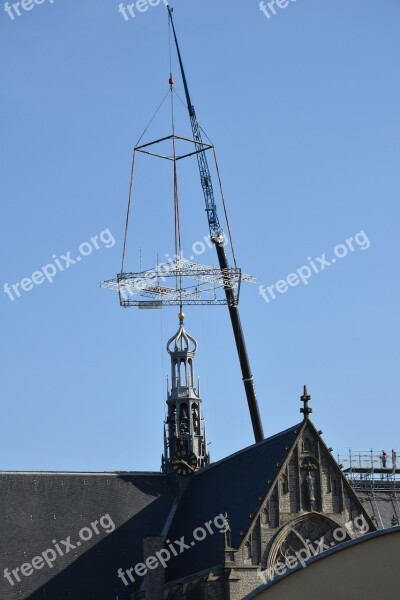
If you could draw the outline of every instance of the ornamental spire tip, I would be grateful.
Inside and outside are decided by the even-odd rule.
[[[303,413],[304,417],[305,420],[309,419],[309,415],[312,413],[312,409],[309,405],[309,401],[311,400],[311,396],[308,393],[307,387],[308,386],[304,385],[303,394],[300,398],[300,400],[304,403],[304,407],[300,409],[300,412]]]

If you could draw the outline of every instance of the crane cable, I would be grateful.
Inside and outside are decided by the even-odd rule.
[[[133,188],[134,172],[135,166],[136,148],[133,152],[133,157],[131,171],[128,205],[126,219],[124,239],[123,249],[122,262],[121,273],[124,273],[124,267],[126,251],[129,223],[132,195]]]
[[[216,168],[220,189],[221,196],[222,200],[226,223],[227,223],[228,235],[231,247],[235,267],[237,270],[237,265],[235,252],[232,239],[230,224],[228,216],[227,210],[220,173],[218,162],[214,146],[213,147],[213,151]]]
[[[180,216],[178,178],[177,167],[176,138],[175,140],[175,118],[174,95],[174,80],[172,70],[172,43],[171,20],[170,12],[168,14],[169,44],[170,79],[169,80],[171,99],[171,114],[172,128],[173,150],[174,176],[174,221],[175,255],[175,261],[179,260],[182,254]],[[176,288],[180,293],[180,297],[181,313],[182,311],[182,277],[180,273],[178,286],[178,273],[176,276]]]

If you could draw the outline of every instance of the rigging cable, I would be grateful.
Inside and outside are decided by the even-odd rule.
[[[132,194],[133,189],[134,171],[135,167],[136,149],[134,149],[133,156],[131,172],[129,191],[129,195],[127,212],[126,219],[124,239],[123,249],[121,273],[124,273],[124,267],[126,251],[128,231],[131,206]]]
[[[235,268],[237,268],[236,258],[232,238],[229,220],[227,212],[226,204],[220,174],[219,167],[215,150],[213,145],[213,150],[215,163],[219,182],[220,190],[223,206],[225,218],[227,224],[228,234],[232,252]]]
[[[163,105],[167,98],[170,92],[169,88],[168,90],[164,97],[162,101],[156,110],[153,116],[146,127],[135,146],[137,147],[143,138],[152,123]]]
[[[177,164],[176,142],[175,135],[175,113],[173,88],[174,80],[172,70],[172,43],[171,20],[170,13],[168,17],[169,33],[169,48],[170,70],[170,77],[169,81],[171,98],[171,112],[172,128],[173,150],[174,176],[174,201],[175,249],[175,260],[178,262],[182,255],[180,218],[179,199]],[[182,276],[180,271],[178,286],[178,273],[176,276],[176,289],[179,290],[180,296],[180,312],[182,312]]]

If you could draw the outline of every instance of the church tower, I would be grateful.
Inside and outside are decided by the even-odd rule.
[[[194,471],[209,464],[209,456],[207,452],[207,445],[205,423],[202,415],[199,385],[195,388],[194,381],[194,358],[198,345],[196,340],[186,332],[184,325],[184,314],[179,312],[179,331],[168,341],[167,350],[171,358],[171,389],[168,389],[168,395],[167,399],[168,413],[165,423],[164,440],[164,454],[162,458],[162,472],[169,472],[174,470],[175,459],[176,453],[183,452],[191,456],[190,469]]]

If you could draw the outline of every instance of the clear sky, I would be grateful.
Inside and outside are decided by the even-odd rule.
[[[193,100],[202,126],[216,145],[239,265],[257,277],[257,285],[243,286],[240,307],[266,436],[298,423],[302,386],[306,382],[312,395],[313,419],[334,451],[400,448],[399,431],[399,178],[400,130],[399,37],[400,5],[398,0],[297,0],[264,15],[256,1],[174,0],[175,17]],[[168,88],[169,67],[167,14],[162,3],[124,19],[117,0],[45,0],[41,5],[25,0],[25,8],[0,9],[1,69],[1,162],[0,401],[1,405],[0,468],[6,470],[158,470],[160,465],[168,358],[164,344],[178,327],[176,307],[157,311],[122,310],[114,293],[99,289],[99,282],[114,277],[120,268],[132,149]],[[196,369],[201,381],[212,458],[216,460],[254,442],[227,309],[223,306],[186,309],[188,331],[200,341]],[[128,268],[136,270],[140,248],[144,267],[153,267],[157,256],[173,252],[171,180],[159,164],[143,158],[138,168],[138,188],[129,243]],[[181,176],[184,252],[208,233],[198,176],[192,164]],[[80,245],[103,233],[92,253],[54,275],[53,284],[37,274],[45,265],[77,256]],[[155,137],[169,132],[168,111],[161,111],[148,136]],[[12,287],[35,274],[37,283],[26,281],[19,298]],[[200,262],[216,264],[215,250],[206,250]],[[184,112],[176,116],[180,132],[189,133]],[[183,93],[174,58],[177,92]],[[305,281],[291,276],[299,270]],[[266,300],[258,291],[264,285]]]

